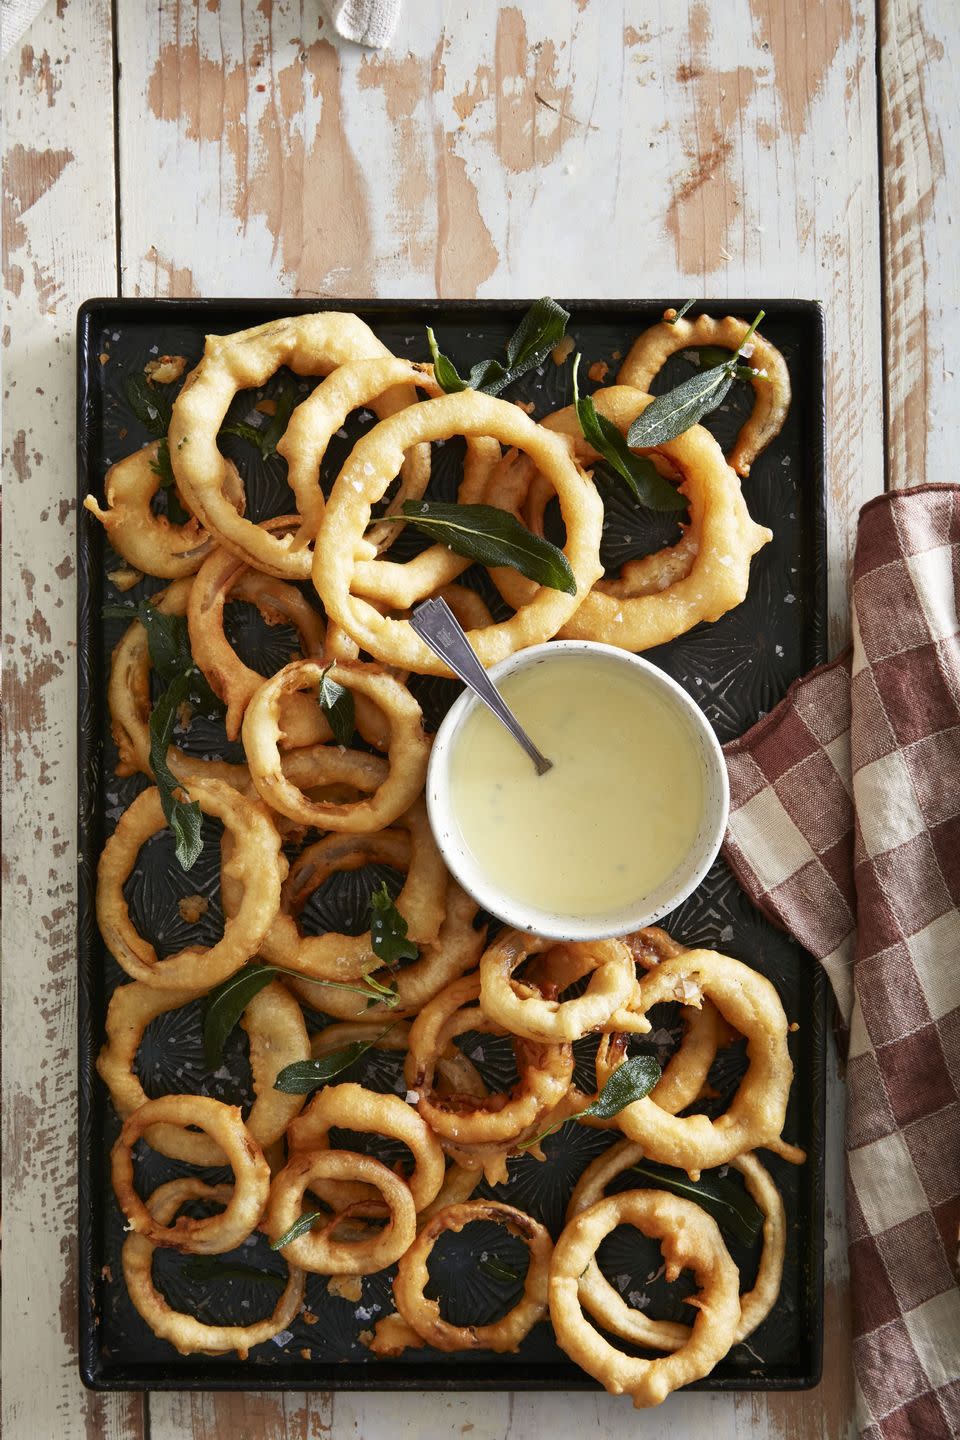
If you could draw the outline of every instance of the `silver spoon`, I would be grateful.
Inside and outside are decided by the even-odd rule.
[[[474,652],[465,633],[445,599],[426,600],[413,609],[410,619],[411,627],[425,643],[495,715],[531,758],[539,775],[545,774],[554,763],[545,757],[526,733],[502,697]]]

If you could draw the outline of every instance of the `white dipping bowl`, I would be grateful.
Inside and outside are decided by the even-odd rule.
[[[488,669],[495,683],[527,667],[544,664],[562,666],[569,658],[594,655],[632,670],[637,683],[651,688],[676,714],[677,723],[685,728],[702,769],[703,811],[696,837],[682,861],[660,885],[619,909],[587,917],[552,912],[518,900],[490,880],[463,839],[451,800],[450,767],[462,723],[480,702],[467,688],[454,702],[435,736],[427,774],[426,799],[433,834],[447,866],[458,882],[483,908],[516,929],[559,940],[579,941],[621,936],[657,922],[690,895],[703,880],[721,847],[729,809],[729,787],[725,762],[719,742],[699,707],[675,681],[643,658],[609,645],[583,641],[553,641],[520,651]]]

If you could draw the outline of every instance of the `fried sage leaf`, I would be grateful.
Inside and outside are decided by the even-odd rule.
[[[638,1055],[629,1058],[612,1073],[595,1100],[583,1110],[552,1125],[530,1140],[519,1144],[518,1149],[529,1149],[554,1132],[568,1120],[575,1120],[585,1117],[604,1119],[613,1118],[629,1105],[646,1097],[659,1081],[662,1073],[658,1062],[649,1055]]]
[[[627,435],[627,443],[634,448],[649,448],[665,443],[683,433],[722,403],[735,379],[741,352],[764,317],[762,310],[745,334],[737,352],[720,365],[700,371],[673,389],[657,397],[632,424]]]
[[[638,502],[654,510],[662,511],[681,510],[686,507],[686,501],[676,488],[661,476],[650,459],[633,454],[617,426],[597,411],[593,399],[579,394],[578,373],[581,356],[577,354],[573,368],[573,384],[574,404],[581,431],[585,439],[603,458],[610,470],[626,484]]]
[[[203,1019],[203,1041],[205,1058],[211,1070],[216,1071],[223,1063],[225,1043],[250,1001],[273,980],[278,972],[274,967],[254,962],[245,966],[210,992],[205,1003]]]
[[[685,1172],[644,1160],[631,1169],[652,1185],[696,1202],[739,1242],[748,1246],[754,1244],[760,1235],[763,1223],[763,1214],[745,1189],[730,1179],[711,1174],[697,1182],[691,1181]]]
[[[571,595],[576,593],[576,581],[566,556],[561,549],[530,531],[508,512],[486,504],[468,505],[431,501],[409,500],[404,502],[402,519],[456,553],[487,566],[509,566],[536,583]]]
[[[461,377],[451,359],[440,352],[432,329],[428,326],[427,333],[437,383],[448,394],[472,388],[495,396],[519,377],[543,363],[563,337],[570,317],[569,312],[549,297],[542,297],[526,313],[506,345],[506,365],[493,358],[479,362],[472,367],[468,378]]]
[[[271,1243],[271,1249],[277,1251],[309,1232],[319,1220],[331,1218],[320,1211],[305,1212],[285,1233]]]
[[[477,1263],[477,1268],[494,1280],[504,1284],[514,1284],[521,1279],[520,1274],[511,1267],[496,1254],[486,1254],[481,1257]]]
[[[151,463],[151,469],[159,478],[161,487],[166,493],[167,517],[170,523],[180,525],[187,523],[191,518],[190,512],[183,506],[177,490],[170,456],[168,440],[165,435],[160,441],[155,459]]]
[[[332,664],[323,669],[319,687],[319,703],[330,725],[336,743],[341,746],[347,746],[353,737],[356,727],[354,698],[350,690],[329,678],[329,671],[333,668]]]
[[[307,1095],[327,1084],[330,1080],[353,1064],[380,1041],[394,1027],[390,1026],[369,1040],[353,1042],[336,1050],[312,1060],[295,1062],[283,1068],[279,1073],[274,1083],[274,1088],[285,1093]]]
[[[388,965],[392,966],[405,959],[416,960],[419,955],[418,947],[407,938],[408,925],[390,895],[384,881],[378,890],[373,892],[370,903],[371,917],[370,932],[373,952]]]

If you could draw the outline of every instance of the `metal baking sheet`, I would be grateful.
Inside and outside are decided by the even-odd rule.
[[[181,1356],[153,1335],[127,1298],[120,1262],[124,1223],[109,1183],[108,1156],[119,1125],[95,1069],[109,994],[126,978],[103,948],[94,913],[96,861],[120,813],[146,783],[143,776],[119,778],[105,700],[110,655],[124,622],[101,617],[104,603],[123,599],[105,577],[118,563],[98,522],[79,509],[79,1129],[81,1372],[86,1385],[100,1389],[544,1389],[597,1388],[558,1348],[547,1323],[537,1326],[516,1355],[411,1351],[399,1360],[377,1360],[361,1344],[359,1334],[392,1309],[389,1271],[365,1278],[359,1303],[329,1295],[325,1277],[308,1277],[306,1310],[286,1333],[252,1350],[249,1358]],[[826,620],[822,313],[815,302],[749,299],[702,307],[714,314],[767,312],[762,330],[787,357],[795,396],[782,434],[756,462],[744,487],[751,514],[774,531],[774,541],[755,558],[747,601],[721,619],[648,653],[698,701],[723,741],[739,734],[780,699],[793,679],[825,659]],[[797,1029],[790,1042],[796,1073],[785,1133],[809,1152],[802,1168],[764,1156],[783,1192],[790,1227],[782,1294],[766,1323],[693,1389],[794,1389],[816,1384],[821,1365],[823,1260],[823,1141],[826,987],[821,967],[752,908],[720,860],[700,887],[664,924],[681,941],[722,949],[750,963],[773,980]],[[130,397],[145,364],[158,353],[200,358],[205,333],[226,333],[278,317],[322,308],[353,309],[398,355],[426,359],[426,323],[461,369],[498,352],[529,302],[88,301],[79,314],[78,494],[101,494],[107,466],[153,438]],[[211,826],[205,853],[189,876],[178,871],[166,836],[146,846],[126,889],[133,917],[164,954],[217,935],[217,840]],[[245,1037],[235,1032],[224,1068],[212,1077],[203,1068],[198,1005],[159,1018],[146,1033],[137,1064],[148,1094],[196,1088],[238,1104],[249,1082]],[[233,1277],[192,1276],[182,1257],[161,1251],[154,1270],[172,1305],[221,1323],[243,1323],[274,1308],[276,1285],[244,1277],[243,1265],[282,1274],[283,1264],[260,1239],[233,1258]],[[462,1324],[487,1320],[510,1306],[516,1292],[477,1265],[486,1248],[512,1264],[512,1243],[496,1227],[476,1226],[438,1243],[430,1270],[450,1318]],[[570,1125],[548,1143],[548,1160],[512,1160],[509,1185],[477,1191],[526,1206],[557,1235],[576,1176],[613,1137]],[[566,301],[584,369],[605,361],[612,376],[635,335],[662,315],[664,301]],[[625,1295],[663,1317],[682,1318],[683,1281],[664,1287],[654,1243],[616,1231],[600,1256]],[[614,492],[608,498],[604,559],[612,567],[665,541],[661,526]],[[388,871],[332,878],[308,912],[317,929],[358,926],[369,886]],[[252,518],[293,509],[279,456],[265,462],[239,440],[230,452],[245,471]],[[510,391],[542,415],[571,400],[570,370],[548,362]],[[270,669],[284,660],[282,633],[265,631],[247,607],[234,605],[229,633],[249,664],[270,648]],[[402,1085],[395,1058],[375,1052],[342,1076],[388,1091]],[[739,385],[707,423],[725,445],[744,419],[750,393]],[[142,1148],[136,1172],[141,1193],[189,1169]],[[432,493],[451,499],[456,483],[457,442],[435,448]],[[489,1082],[509,1079],[510,1054],[487,1037],[472,1055]],[[434,729],[457,688],[450,682],[425,680],[418,685],[428,722]],[[720,1056],[710,1081],[721,1095],[729,1094],[743,1065],[742,1045]],[[212,900],[201,926],[186,927],[176,899],[199,891]],[[229,748],[216,723],[197,720],[190,732],[205,753]],[[327,484],[367,417],[353,417],[324,477]],[[667,1053],[678,1023],[668,1010],[652,1039]],[[730,1244],[748,1285],[758,1257]],[[658,384],[673,383],[692,371],[676,356]],[[259,395],[238,396],[236,414],[251,409]],[[161,587],[148,578],[127,599]],[[579,1062],[589,1065],[589,1042],[581,1042]]]

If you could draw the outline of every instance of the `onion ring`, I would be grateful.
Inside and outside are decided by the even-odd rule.
[[[514,971],[531,955],[550,949],[554,943],[512,929],[500,932],[480,961],[480,1003],[484,1013],[516,1035],[535,1041],[572,1042],[606,1023],[620,1005],[626,1003],[636,990],[635,964],[630,950],[618,940],[573,944],[567,948],[592,971],[585,994],[569,1001],[545,998],[536,986],[511,979]]]
[[[556,1244],[550,1271],[549,1290],[550,1314],[557,1342],[567,1355],[614,1394],[630,1393],[637,1408],[657,1405],[674,1390],[706,1375],[731,1347],[740,1318],[739,1275],[714,1220],[696,1204],[660,1191],[632,1190],[599,1201],[569,1221]],[[668,1282],[674,1280],[683,1268],[692,1269],[702,1289],[696,1298],[698,1314],[688,1340],[672,1354],[652,1360],[629,1357],[609,1344],[582,1314],[578,1285],[601,1241],[623,1222],[631,1224],[661,1244]]]
[[[373,506],[381,498],[398,468],[402,453],[413,443],[456,435],[490,435],[529,454],[555,484],[568,533],[564,549],[577,583],[575,595],[542,587],[508,620],[468,634],[480,660],[486,667],[524,647],[552,638],[572,615],[602,571],[599,554],[602,520],[601,499],[575,464],[564,441],[530,420],[516,405],[470,390],[413,405],[379,424],[358,442],[333,487],[314,549],[313,580],[326,612],[366,651],[381,661],[420,673],[449,676],[451,672],[416,635],[408,621],[384,617],[369,602],[350,594],[358,547]]]
[[[248,1131],[264,1151],[281,1138],[304,1104],[304,1097],[286,1094],[273,1087],[278,1074],[287,1065],[310,1058],[310,1044],[300,1007],[281,984],[273,982],[250,999],[240,1022],[249,1037],[254,1099],[246,1123]],[[109,1090],[112,1102],[121,1119],[136,1111],[148,1098],[132,1066],[147,1025],[161,1014],[178,1009],[205,994],[203,990],[168,991],[149,987],[137,981],[115,988],[108,1007],[105,1028],[107,1040],[98,1057],[95,1067]],[[227,1160],[220,1146],[204,1133],[159,1123],[146,1130],[144,1138],[153,1150],[168,1157],[200,1166],[221,1167]]]
[[[174,1248],[198,1254],[222,1254],[242,1244],[258,1225],[270,1190],[270,1171],[261,1149],[245,1127],[239,1107],[231,1107],[209,1097],[194,1095],[170,1095],[147,1101],[126,1118],[111,1152],[111,1174],[115,1196],[128,1222],[128,1228],[147,1238],[154,1246]],[[222,1148],[234,1173],[234,1187],[224,1212],[201,1220],[180,1215],[172,1225],[156,1219],[134,1189],[132,1149],[135,1142],[157,1123],[198,1126]]]
[[[380,1192],[390,1212],[387,1224],[382,1231],[367,1229],[355,1239],[338,1241],[333,1234],[344,1216],[333,1214],[326,1223],[289,1242],[281,1251],[291,1262],[312,1273],[346,1275],[374,1273],[394,1263],[406,1250],[416,1235],[416,1211],[409,1187],[394,1172],[370,1156],[344,1151],[319,1150],[295,1153],[273,1181],[261,1227],[275,1244],[299,1219],[304,1193],[324,1180],[362,1181],[372,1185]]]
[[[573,1053],[570,1045],[515,1040],[515,1050],[520,1078],[509,1096],[495,1095],[482,1098],[458,1095],[439,1096],[434,1087],[435,1057],[455,1035],[469,1029],[497,1029],[470,1003],[480,997],[480,976],[467,975],[451,984],[423,1007],[411,1026],[405,1076],[409,1088],[419,1093],[417,1108],[441,1141],[460,1146],[514,1141],[539,1121],[542,1115],[559,1103],[568,1090],[573,1072]]]
[[[174,1310],[155,1287],[151,1276],[155,1245],[142,1234],[130,1234],[123,1244],[122,1254],[123,1272],[131,1302],[155,1335],[168,1341],[182,1354],[220,1355],[235,1349],[243,1361],[253,1347],[271,1339],[292,1324],[304,1302],[305,1273],[289,1264],[287,1283],[271,1315],[266,1319],[241,1326],[204,1324],[193,1316]],[[234,1188],[228,1185],[210,1186],[199,1180],[185,1176],[157,1187],[147,1202],[148,1211],[159,1224],[168,1225],[183,1205],[192,1200],[206,1200],[229,1204]]]
[[[649,392],[654,379],[670,356],[682,350],[704,346],[714,346],[737,352],[749,327],[746,322],[729,315],[719,320],[705,314],[692,319],[681,317],[671,323],[664,321],[650,327],[636,339],[618,373],[617,383]],[[747,364],[766,372],[766,377],[756,376],[750,378],[755,397],[751,414],[739,432],[729,457],[729,463],[740,476],[746,477],[754,460],[782,429],[791,402],[791,389],[789,373],[783,355],[766,339],[756,331],[751,338],[752,352]]]
[[[132,979],[159,989],[212,988],[234,973],[256,953],[280,904],[280,886],[288,864],[280,851],[280,837],[266,807],[217,780],[191,780],[190,795],[205,814],[220,818],[231,838],[231,853],[223,868],[243,893],[236,911],[226,919],[222,938],[209,949],[188,949],[160,961],[153,946],[135,931],[122,889],[144,843],[167,826],[156,786],[141,792],[122,815],[99,860],[96,905],[101,934],[113,957]]]
[[[165,515],[154,513],[151,503],[162,483],[158,468],[159,440],[111,465],[104,478],[105,509],[92,494],[85,497],[83,505],[103,526],[112,548],[139,571],[165,579],[178,579],[194,574],[215,542],[193,515],[183,524],[174,524]],[[234,505],[241,509],[243,502],[243,486],[235,467],[225,460],[224,485]]]
[[[553,1246],[548,1230],[527,1214],[508,1205],[490,1201],[473,1201],[441,1209],[424,1227],[399,1262],[393,1287],[395,1303],[402,1318],[429,1345],[444,1352],[485,1349],[499,1353],[514,1352],[533,1327],[547,1314],[547,1285]],[[445,1231],[461,1232],[472,1221],[493,1221],[524,1241],[531,1255],[521,1300],[498,1321],[485,1325],[457,1326],[441,1319],[438,1301],[427,1299],[424,1292],[429,1280],[427,1261],[438,1236]]]
[[[426,1123],[409,1104],[395,1095],[376,1093],[352,1082],[325,1087],[317,1093],[300,1116],[291,1122],[287,1139],[291,1153],[329,1149],[329,1130],[336,1127],[395,1138],[405,1144],[414,1156],[414,1170],[405,1179],[418,1212],[435,1200],[445,1180],[445,1161],[442,1149]],[[338,1211],[370,1199],[370,1186],[315,1178],[309,1187],[333,1209]]]
[[[273,536],[242,517],[225,492],[226,461],[217,444],[217,435],[236,392],[262,385],[283,365],[304,376],[325,375],[347,361],[388,356],[389,352],[357,316],[344,312],[324,312],[274,321],[227,336],[207,336],[203,359],[187,378],[173,406],[169,435],[170,456],[178,486],[189,507],[221,545],[260,570],[283,579],[308,579],[312,561],[308,550],[297,547],[298,536]],[[381,416],[389,416],[417,399],[413,386],[396,389],[372,402],[371,408]],[[417,451],[405,493],[421,495],[429,479],[429,453],[423,449]]]
[[[771,532],[751,520],[736,477],[712,436],[702,426],[695,426],[649,453],[667,457],[682,477],[680,486],[690,510],[689,541],[678,566],[670,547],[624,567],[620,581],[599,579],[574,615],[557,632],[560,638],[595,640],[638,652],[666,642],[703,621],[715,621],[746,598],[750,560],[771,538]],[[630,387],[618,386],[596,391],[592,397],[599,413],[624,432],[653,399]],[[510,480],[512,501],[506,497],[504,474],[492,478],[487,494],[488,502],[519,512],[534,468],[521,464]],[[599,458],[582,437],[574,406],[549,415],[542,426],[571,438],[579,462],[589,464]],[[490,576],[510,605],[519,606],[534,592],[531,583],[508,568],[493,568]],[[689,570],[685,560],[692,554]]]
[[[768,979],[741,962],[713,951],[691,950],[662,962],[643,977],[640,984],[642,1008],[647,1012],[653,1005],[680,998],[690,1001],[687,991],[690,982],[711,1000],[725,1020],[747,1037],[748,1068],[726,1112],[715,1121],[704,1115],[672,1116],[649,1096],[628,1105],[616,1118],[617,1126],[629,1138],[642,1146],[648,1158],[684,1169],[696,1180],[702,1168],[715,1168],[750,1150],[770,1145],[780,1139],[793,1072],[787,1044],[787,1020],[776,989]]]
[[[319,686],[325,671],[314,660],[293,661],[261,684],[248,704],[243,724],[243,741],[253,782],[267,804],[294,821],[326,830],[370,832],[390,824],[415,802],[423,788],[431,744],[423,729],[421,708],[401,681],[377,667],[356,663],[336,663],[329,672],[332,681],[371,700],[388,716],[390,775],[372,796],[347,804],[310,801],[283,773],[278,745],[280,704],[292,693]]]
[[[732,1344],[745,1340],[766,1318],[779,1295],[786,1247],[786,1218],[781,1195],[769,1174],[754,1154],[744,1154],[729,1163],[743,1175],[747,1190],[763,1214],[763,1246],[755,1282],[750,1291],[740,1295],[740,1319]],[[657,1320],[628,1305],[603,1275],[594,1258],[581,1278],[579,1292],[581,1305],[611,1333],[642,1347],[672,1352],[688,1342],[691,1333],[688,1325]],[[644,1158],[642,1147],[624,1139],[606,1151],[587,1167],[574,1189],[566,1212],[568,1220],[598,1201],[612,1180]]]

